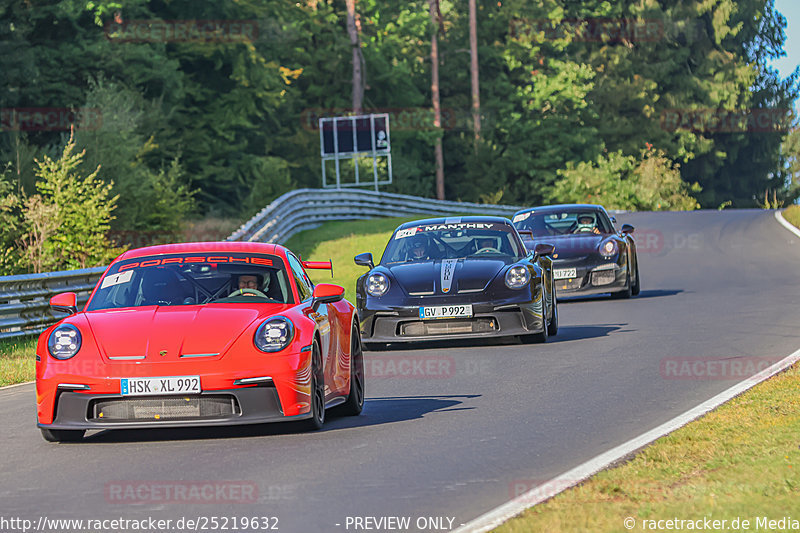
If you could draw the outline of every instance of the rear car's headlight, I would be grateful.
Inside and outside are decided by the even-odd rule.
[[[367,285],[366,290],[368,294],[375,297],[379,297],[385,294],[389,289],[389,285],[390,285],[388,277],[381,273],[375,273],[369,275],[367,279]]]
[[[519,289],[525,287],[530,282],[531,276],[528,268],[521,266],[514,266],[507,271],[505,278],[505,283],[508,288],[513,289]]]
[[[607,258],[613,256],[617,254],[619,250],[617,243],[613,240],[608,240],[601,244],[600,248],[600,252],[602,256]]]
[[[257,348],[264,352],[276,352],[286,348],[293,338],[294,328],[292,322],[286,318],[282,317],[273,317],[261,324],[256,331],[254,338],[254,343]]]
[[[82,341],[81,335],[78,329],[74,326],[70,324],[62,324],[53,330],[50,335],[48,341],[48,350],[51,356],[60,360],[65,360],[74,357],[80,349]]]

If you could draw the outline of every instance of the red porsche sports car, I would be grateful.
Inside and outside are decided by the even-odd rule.
[[[71,314],[42,333],[37,344],[36,380],[38,424],[47,441],[78,441],[88,429],[139,428],[230,425],[300,420],[310,429],[319,429],[324,422],[326,408],[337,406],[346,415],[360,415],[364,400],[364,372],[358,316],[351,303],[343,299],[344,288],[329,284],[313,285],[304,269],[332,268],[330,262],[303,262],[280,244],[225,242],[162,245],[127,251],[114,260],[99,281],[84,309],[78,313],[75,293],[63,293],[50,298],[51,308]]]

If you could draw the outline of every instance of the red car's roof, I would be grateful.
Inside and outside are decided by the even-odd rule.
[[[115,260],[120,260],[148,256],[164,254],[189,253],[228,252],[243,252],[284,255],[285,248],[280,245],[257,242],[224,241],[220,242],[196,242],[160,245],[147,247],[126,251]]]

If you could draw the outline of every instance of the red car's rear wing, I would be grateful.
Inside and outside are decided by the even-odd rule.
[[[303,266],[307,269],[325,269],[331,271],[331,276],[333,279],[333,269],[332,260],[327,261],[302,261]]]

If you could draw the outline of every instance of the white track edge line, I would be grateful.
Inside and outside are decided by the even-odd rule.
[[[35,383],[35,381],[30,381],[26,382],[15,384],[0,387],[0,391],[14,388]]]
[[[781,210],[775,210],[775,216],[776,220],[783,226],[794,234],[798,237],[800,237],[800,229],[799,229],[787,221],[783,216]]]
[[[578,466],[536,487],[454,530],[453,533],[482,533],[493,529],[525,510],[553,497],[563,491],[576,485],[649,444],[687,424],[789,367],[800,359],[800,348],[790,355],[758,373],[740,382],[706,401],[661,425],[610,450],[601,454]]]

